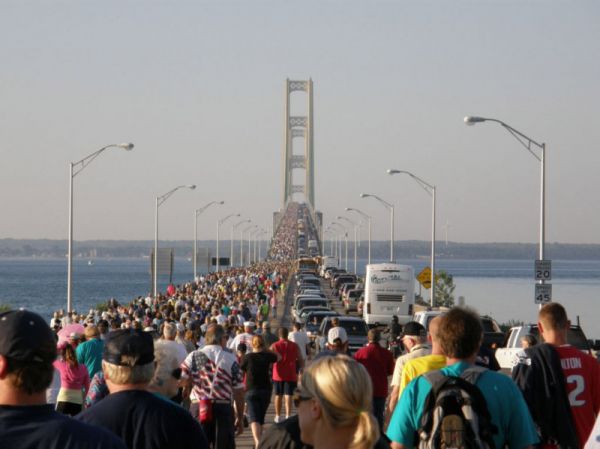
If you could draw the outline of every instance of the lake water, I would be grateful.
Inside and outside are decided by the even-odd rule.
[[[446,271],[454,276],[456,298],[463,296],[467,305],[475,308],[481,313],[489,314],[501,323],[514,319],[534,322],[538,309],[534,302],[533,260],[436,260],[437,269]],[[55,309],[66,308],[66,259],[0,259],[0,303],[33,310],[48,318]],[[73,304],[77,311],[86,312],[96,304],[113,297],[122,302],[127,302],[140,295],[146,295],[151,289],[148,259],[98,259],[90,266],[87,260],[75,259],[73,266]],[[600,261],[560,261],[553,262],[553,299],[566,307],[572,322],[578,317],[589,338],[600,338]],[[189,281],[192,277],[192,263],[184,259],[176,259],[173,280],[175,284]],[[399,260],[398,263],[409,264],[418,272],[428,264],[428,260]],[[358,260],[358,274],[364,274],[365,260]],[[164,289],[168,281],[166,277],[160,279],[159,289]],[[353,268],[353,259],[348,260],[349,269]],[[428,300],[428,292],[423,291],[423,297]]]

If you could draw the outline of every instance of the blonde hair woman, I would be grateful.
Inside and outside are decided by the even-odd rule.
[[[294,401],[297,408],[302,442],[311,445],[316,449],[324,448],[331,449],[341,448],[360,449],[369,449],[374,447],[379,437],[378,424],[371,413],[372,389],[371,380],[364,366],[344,355],[323,357],[313,362],[303,373],[301,383],[294,396]]]

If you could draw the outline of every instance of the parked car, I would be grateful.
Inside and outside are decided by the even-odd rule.
[[[309,337],[313,339],[317,336],[320,326],[324,318],[328,317],[339,316],[338,312],[332,310],[324,311],[312,311],[307,314],[305,322],[305,329]]]
[[[494,350],[503,344],[505,336],[496,321],[490,316],[485,315],[480,317],[483,326],[484,334],[482,345],[492,350]],[[450,309],[444,307],[434,310],[428,310],[416,312],[413,316],[413,321],[416,321],[423,325],[428,331],[429,327],[429,324],[433,318],[442,314]]]
[[[517,355],[522,349],[521,344],[522,337],[529,334],[537,338],[538,342],[542,342],[543,340],[539,333],[538,324],[525,324],[527,325],[518,326],[511,328],[507,334],[504,346],[496,350],[495,354],[496,358],[502,369],[511,370],[518,360]],[[592,354],[590,345],[581,327],[577,325],[572,325],[567,334],[567,342],[571,345],[589,354]]]
[[[317,298],[302,298],[297,301],[292,311],[292,313],[295,319],[298,319],[300,313],[303,308],[310,306],[322,306],[328,308],[329,305],[327,299]]]
[[[346,292],[344,296],[343,302],[344,304],[344,308],[347,313],[351,311],[358,311],[358,305],[364,293],[364,289],[352,289]]]
[[[301,309],[298,314],[296,318],[296,320],[300,322],[305,323],[308,316],[310,314],[313,312],[325,312],[332,311],[329,307],[321,306],[306,306]]]
[[[368,343],[368,328],[366,323],[361,317],[339,316],[339,325],[345,329],[348,336],[348,343],[349,353],[352,354]],[[323,320],[319,329],[317,338],[315,339],[317,353],[323,350],[326,348],[327,337],[328,333],[332,326],[332,321],[333,317],[326,317]]]

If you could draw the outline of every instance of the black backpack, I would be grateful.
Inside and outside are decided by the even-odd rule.
[[[432,384],[432,389],[426,399],[418,431],[419,449],[495,449],[493,435],[497,433],[497,429],[492,423],[485,399],[479,388],[475,385],[478,378],[487,369],[475,366],[465,370],[460,377],[446,376],[439,370],[432,371],[422,375]]]

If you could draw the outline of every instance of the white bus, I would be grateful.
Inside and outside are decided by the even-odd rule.
[[[412,319],[414,302],[414,286],[415,280],[414,271],[412,266],[390,263],[367,265],[366,270],[363,312],[363,318],[370,327],[390,324],[393,316],[397,316],[401,324],[405,324]]]

